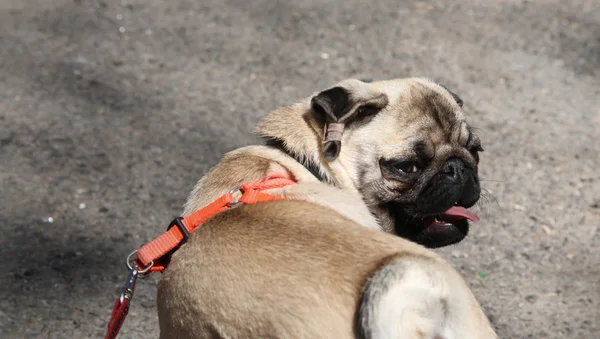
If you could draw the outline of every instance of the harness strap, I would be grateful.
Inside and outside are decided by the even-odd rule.
[[[180,219],[178,227],[174,227],[177,223],[177,219],[170,225],[168,230],[160,236],[154,240],[140,248],[136,253],[137,258],[134,261],[141,271],[151,265],[150,272],[163,271],[164,267],[160,260],[174,249],[186,241],[189,234],[208,219],[232,207],[241,203],[246,204],[279,200],[283,200],[284,198],[263,193],[261,191],[295,184],[296,182],[290,179],[283,177],[272,177],[256,182],[246,183],[224,195],[205,207],[184,218]],[[241,197],[237,201],[234,195],[238,191],[242,193]]]
[[[128,312],[136,280],[154,272],[163,272],[170,258],[170,254],[182,244],[186,242],[190,234],[207,220],[212,217],[239,204],[251,204],[285,199],[281,197],[268,194],[261,192],[269,189],[280,188],[290,185],[296,184],[296,182],[283,175],[275,175],[261,181],[246,183],[222,196],[210,204],[186,217],[173,220],[165,233],[143,246],[138,250],[129,255],[127,262],[130,272],[120,296],[115,302],[105,338],[110,339],[116,338]],[[240,198],[235,197],[241,192]],[[136,259],[129,259],[135,255]]]

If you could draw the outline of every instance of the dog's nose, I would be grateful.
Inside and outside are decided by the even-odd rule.
[[[446,161],[446,162],[442,168],[441,173],[442,173],[446,175],[455,180],[456,180],[462,177],[463,173],[465,170],[465,165],[463,161],[461,159],[457,158],[451,158]]]

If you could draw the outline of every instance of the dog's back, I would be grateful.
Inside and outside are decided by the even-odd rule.
[[[381,232],[364,228],[327,208],[303,201],[279,201],[239,207],[220,214],[208,221],[191,236],[188,242],[175,253],[159,284],[159,315],[162,338],[287,338],[354,338],[355,315],[362,290],[369,277],[388,256],[401,254],[405,248],[436,260],[435,256],[419,246]]]

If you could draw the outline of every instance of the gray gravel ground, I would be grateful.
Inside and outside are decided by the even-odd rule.
[[[600,338],[600,1],[482,1],[306,0],[302,1],[232,0],[177,1],[141,0],[0,0],[0,257],[4,263],[0,278],[0,331],[2,338],[81,338],[102,336],[117,289],[125,278],[124,259],[129,252],[163,232],[168,222],[182,211],[182,204],[196,181],[227,151],[254,141],[250,129],[267,112],[347,77],[369,76],[377,79],[425,75],[451,88],[465,100],[469,121],[480,130],[486,151],[482,156],[482,178],[492,196],[480,205],[482,220],[462,243],[439,251],[462,272],[488,313],[502,338]],[[156,338],[155,277],[141,281],[120,338]]]

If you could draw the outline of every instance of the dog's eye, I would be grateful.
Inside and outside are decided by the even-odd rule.
[[[478,136],[471,132],[469,135],[469,138],[467,142],[467,147],[468,151],[472,154],[476,161],[477,162],[479,162],[479,153],[484,151],[484,149],[482,148],[480,140]]]
[[[470,153],[472,154],[478,164],[479,161],[479,152],[483,152],[485,150],[480,146],[482,145],[477,144],[469,149]]]
[[[395,168],[403,172],[408,174],[415,173],[419,171],[419,166],[416,162],[412,161],[404,161],[393,164]]]

